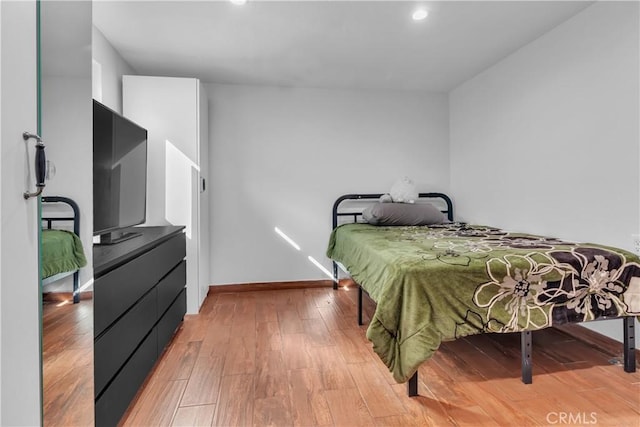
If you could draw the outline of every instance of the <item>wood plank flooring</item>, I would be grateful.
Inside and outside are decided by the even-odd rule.
[[[356,321],[356,288],[335,290],[328,288],[296,289],[209,293],[199,315],[187,317],[121,422],[123,426],[493,426],[583,425],[614,426],[640,426],[640,372],[626,374],[620,365],[610,362],[620,360],[622,346],[615,352],[587,344],[559,330],[550,329],[534,332],[533,384],[525,385],[520,381],[519,334],[474,336],[443,344],[434,357],[420,367],[419,397],[406,397],[406,384],[396,384],[365,338],[366,326],[358,327]],[[368,301],[366,313],[372,313],[372,303]]]
[[[82,299],[78,304],[64,303],[57,301],[45,301],[43,308],[43,426],[93,426],[94,416],[93,348],[93,302],[89,299]]]

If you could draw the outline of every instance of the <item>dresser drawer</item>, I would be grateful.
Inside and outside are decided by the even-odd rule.
[[[116,426],[151,369],[157,360],[157,330],[154,328],[141,344],[139,348],[114,379],[110,386],[105,390],[103,394],[96,399],[95,406],[95,423],[96,427],[106,426],[111,427]]]
[[[169,308],[159,321],[157,325],[158,335],[158,356],[159,358],[164,349],[172,337],[183,318],[186,311],[186,288],[183,289],[178,296],[173,302]]]
[[[94,342],[94,379],[95,393],[99,394],[113,376],[133,353],[143,339],[153,327],[156,321],[157,303],[156,289],[154,288],[145,296],[99,338]]]
[[[176,298],[177,295],[184,289],[186,282],[186,261],[183,261],[164,278],[157,284],[158,310],[158,318],[160,318]]]
[[[183,260],[186,254],[185,243],[185,235],[180,233],[147,252],[95,280],[94,285],[94,337],[98,337],[109,325],[119,317],[174,267]]]

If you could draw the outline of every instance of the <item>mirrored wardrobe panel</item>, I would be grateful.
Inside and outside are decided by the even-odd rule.
[[[39,24],[39,95],[39,115],[41,134],[46,147],[47,165],[47,177],[41,205],[42,227],[42,347],[43,425],[48,426],[60,425],[93,426],[94,418],[92,262],[92,100],[91,67],[92,5],[90,1],[47,1],[38,2]],[[71,252],[70,259],[59,260],[57,250]]]

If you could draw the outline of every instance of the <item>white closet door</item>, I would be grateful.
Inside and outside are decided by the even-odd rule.
[[[41,424],[40,375],[40,298],[38,272],[38,222],[37,199],[24,200],[22,192],[35,190],[33,175],[34,161],[34,140],[25,142],[22,136],[24,131],[37,133],[36,12],[35,1],[8,2],[3,0],[0,4],[0,31],[1,51],[0,84],[1,99],[0,114],[1,141],[0,148],[0,286],[0,425],[37,425]]]
[[[187,314],[197,314],[208,289],[202,283],[207,283],[207,277],[201,278],[200,271],[204,268],[200,251],[201,245],[208,249],[208,230],[201,230],[200,191],[201,179],[201,153],[199,145],[201,129],[201,122],[199,113],[200,103],[200,83],[198,79],[148,76],[123,76],[123,114],[148,130],[147,219],[146,225],[161,225],[170,224],[186,226],[187,248]]]
[[[198,94],[199,111],[198,118],[198,131],[200,176],[198,188],[199,193],[198,204],[198,208],[199,214],[198,218],[199,234],[200,237],[198,250],[199,266],[200,306],[207,295],[210,282],[210,250],[209,205],[210,201],[209,162],[209,131],[208,100],[203,86],[200,82]]]

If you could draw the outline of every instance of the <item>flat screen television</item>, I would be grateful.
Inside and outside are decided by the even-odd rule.
[[[141,235],[133,230],[125,229],[145,222],[146,214],[147,137],[147,130],[100,103],[93,100],[93,185],[94,197],[93,210],[94,236],[100,236],[98,244],[112,244]]]

